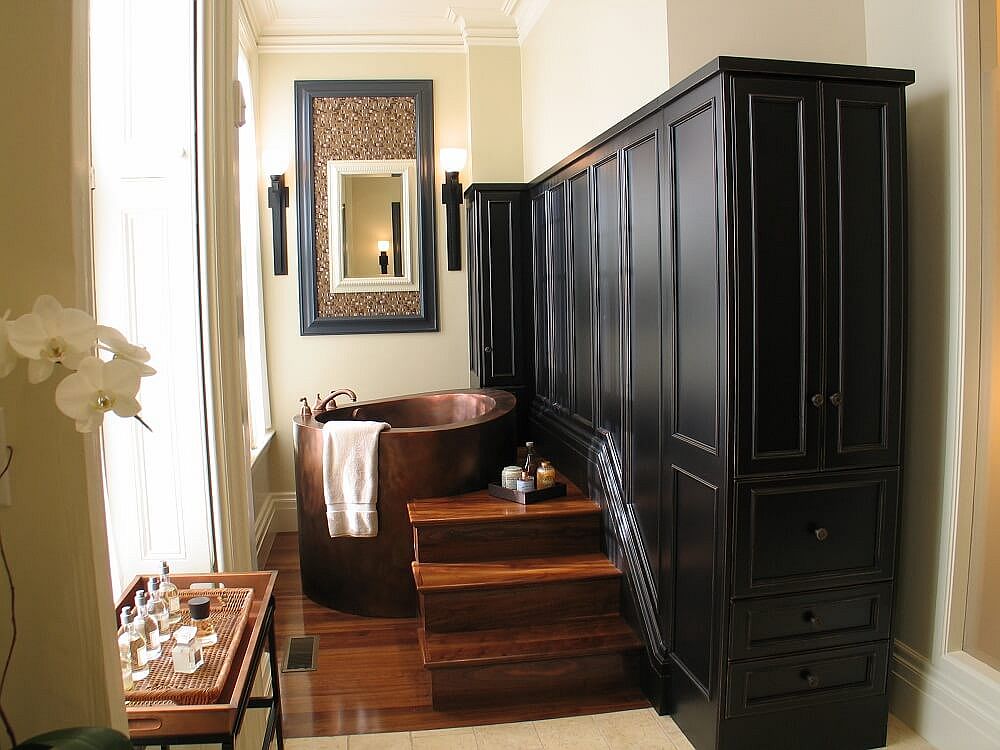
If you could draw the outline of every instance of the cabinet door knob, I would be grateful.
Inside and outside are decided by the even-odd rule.
[[[808,670],[802,670],[801,676],[806,682],[810,688],[815,688],[819,686],[820,682],[819,678],[815,674]]]
[[[824,527],[814,527],[812,531],[818,541],[822,542],[827,540],[829,536],[828,530]]]
[[[487,346],[485,347],[484,348],[484,353],[488,354],[492,353],[492,347],[488,346]]]
[[[822,406],[824,402],[824,395],[817,393],[812,396],[810,400],[812,405],[818,408]]]
[[[812,611],[812,610],[804,612],[803,619],[814,627],[819,627],[822,623],[821,618]]]
[[[833,406],[838,407],[842,404],[843,400],[842,395],[839,391],[834,393],[829,396],[829,401]]]

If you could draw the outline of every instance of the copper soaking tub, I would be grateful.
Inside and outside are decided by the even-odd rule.
[[[417,603],[411,567],[414,558],[412,532],[405,505],[414,498],[446,496],[480,489],[499,477],[501,469],[514,459],[514,396],[505,391],[486,389],[436,392],[350,404],[311,418],[294,418],[294,441],[299,544],[303,592],[312,600],[339,611],[371,616],[408,617],[416,615]],[[326,421],[351,419],[388,422],[391,427],[380,434],[377,513],[379,530],[377,538],[329,537],[322,478],[322,426]]]

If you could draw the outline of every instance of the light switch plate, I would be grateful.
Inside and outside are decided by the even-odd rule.
[[[7,470],[0,479],[0,506],[12,506],[12,501],[10,483],[10,476],[13,465],[7,466],[10,454],[8,449],[8,445],[6,433],[5,412],[3,408],[0,408],[0,472],[6,466]]]

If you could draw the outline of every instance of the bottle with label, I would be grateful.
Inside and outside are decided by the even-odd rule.
[[[523,472],[528,474],[533,479],[535,478],[539,464],[538,456],[535,450],[534,443],[535,442],[529,441],[526,444],[527,453],[524,465],[523,466]]]
[[[167,605],[169,613],[169,624],[173,626],[179,622],[181,617],[181,609],[179,592],[177,586],[172,583],[170,579],[170,571],[167,561],[162,561],[159,588],[161,596]]]
[[[132,668],[132,681],[139,681],[146,678],[149,673],[148,660],[149,660],[143,628],[136,627],[137,623],[133,619],[131,607],[124,606],[121,613],[121,627],[119,631],[119,646],[127,648]]]
[[[169,609],[162,597],[159,588],[159,581],[154,577],[149,578],[149,597],[148,612],[157,622],[161,644],[169,639],[171,630],[171,626],[169,620]]]
[[[187,674],[195,673],[204,663],[203,650],[197,638],[197,628],[193,626],[183,626],[178,628],[174,636],[176,642],[172,650],[172,655],[174,671],[178,673]]]
[[[193,597],[188,602],[192,625],[196,627],[196,639],[198,644],[203,647],[212,646],[218,642],[218,636],[213,625],[210,612],[211,600],[207,597]]]
[[[120,665],[123,688],[126,692],[135,688],[135,681],[133,677],[133,665],[131,655],[130,645],[119,636],[119,647]]]
[[[554,486],[555,482],[555,470],[551,463],[547,461],[541,461],[536,474],[536,489],[544,489]]]
[[[135,600],[136,609],[135,620],[144,631],[146,636],[148,656],[150,660],[158,658],[162,654],[160,643],[160,633],[157,621],[148,613],[147,606],[146,594],[144,590],[137,590]]]

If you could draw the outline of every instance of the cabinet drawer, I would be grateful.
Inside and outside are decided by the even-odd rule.
[[[890,584],[885,583],[802,595],[737,600],[732,604],[730,659],[735,660],[761,657],[870,641],[888,638],[892,597]]]
[[[757,594],[789,592],[864,583],[891,578],[893,572],[898,494],[898,471],[892,470],[806,477],[792,479],[738,482],[736,492],[736,522],[734,596]]]
[[[800,655],[733,663],[729,667],[727,714],[729,718],[883,694],[885,690],[888,664],[888,640],[873,644],[805,653]]]

